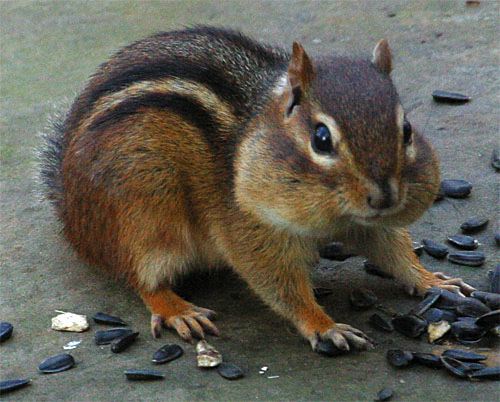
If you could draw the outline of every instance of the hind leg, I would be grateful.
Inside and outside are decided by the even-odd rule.
[[[197,238],[193,236],[186,221],[182,219],[182,215],[172,216],[162,213],[168,223],[166,231],[154,224],[155,220],[161,222],[162,218],[154,217],[150,218],[147,214],[143,213],[138,221],[142,224],[127,232],[130,237],[123,237],[122,245],[129,244],[128,250],[132,256],[129,271],[133,272],[132,284],[137,291],[152,314],[151,321],[151,331],[154,338],[159,337],[162,325],[175,330],[183,339],[190,342],[195,338],[204,338],[205,333],[218,335],[219,331],[211,321],[216,316],[213,311],[198,307],[184,300],[171,290],[170,285],[174,283],[176,278],[186,273],[196,264],[205,264],[205,259],[197,253]]]
[[[149,308],[152,314],[151,321],[151,330],[154,338],[159,338],[162,324],[173,329],[185,340],[191,342],[193,337],[200,338],[204,338],[205,332],[218,336],[220,332],[212,322],[215,317],[215,312],[208,309],[198,307],[185,301],[170,289],[165,287],[153,291],[139,290],[139,293],[147,307]]]

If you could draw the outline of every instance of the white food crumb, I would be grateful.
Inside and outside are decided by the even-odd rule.
[[[64,350],[71,350],[76,348],[82,341],[83,340],[79,340],[75,341],[71,341],[69,342],[65,345],[63,347]]]
[[[89,324],[86,316],[67,312],[64,312],[55,317],[52,318],[52,323],[51,328],[58,331],[81,332],[85,331],[89,328]]]

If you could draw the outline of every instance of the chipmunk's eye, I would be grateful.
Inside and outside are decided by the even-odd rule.
[[[325,125],[319,124],[316,129],[312,135],[312,146],[315,152],[320,153],[332,153],[333,149],[330,131]]]
[[[410,145],[412,142],[412,127],[410,123],[405,119],[403,125],[403,141],[404,145]]]

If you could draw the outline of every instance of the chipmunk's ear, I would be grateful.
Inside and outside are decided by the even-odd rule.
[[[373,55],[372,62],[377,68],[381,72],[386,74],[390,74],[392,70],[392,57],[390,48],[387,39],[383,39],[378,42],[373,51]]]
[[[294,41],[293,46],[291,59],[288,68],[288,79],[290,86],[290,97],[287,108],[287,115],[290,114],[295,106],[299,105],[305,94],[309,91],[310,85],[314,77],[314,71],[311,60],[300,43]]]

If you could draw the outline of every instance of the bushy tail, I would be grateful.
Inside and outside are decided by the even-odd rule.
[[[38,155],[40,160],[39,169],[39,177],[43,188],[44,198],[48,199],[58,210],[61,205],[63,198],[63,187],[61,170],[64,150],[64,118],[60,116],[52,118],[51,126],[48,131],[42,134],[42,144]]]

